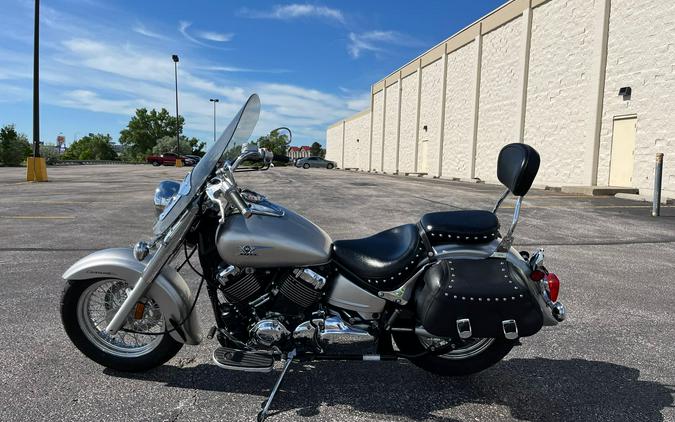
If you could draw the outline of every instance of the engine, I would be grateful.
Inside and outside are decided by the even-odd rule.
[[[293,331],[298,325],[311,318],[312,314],[318,310],[318,305],[327,279],[312,269],[304,268],[277,270],[247,268],[239,269],[233,266],[219,268],[217,277],[222,294],[226,300],[221,303],[221,313],[232,335],[242,342],[259,347],[271,347],[290,338]]]

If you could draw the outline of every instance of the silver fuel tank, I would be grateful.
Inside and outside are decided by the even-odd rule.
[[[283,211],[283,216],[277,216],[254,214],[248,219],[239,214],[231,215],[218,229],[216,235],[216,245],[220,256],[226,263],[240,267],[251,267],[256,268],[309,266],[327,263],[330,259],[332,240],[322,229],[303,217],[275,204],[270,204],[279,211]]]

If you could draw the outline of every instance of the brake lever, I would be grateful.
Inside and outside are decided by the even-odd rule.
[[[221,224],[225,222],[225,205],[223,199],[221,199],[222,195],[222,188],[221,190],[222,183],[221,181],[209,185],[206,189],[206,193],[210,200],[218,204],[220,211],[220,216],[219,223]]]

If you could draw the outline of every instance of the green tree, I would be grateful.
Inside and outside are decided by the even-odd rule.
[[[109,134],[104,135],[99,133],[97,134],[89,133],[88,135],[83,137],[71,144],[62,157],[65,159],[82,160],[114,160],[118,159],[117,155],[111,145],[112,139]]]
[[[26,136],[17,132],[15,129],[14,125],[6,125],[0,129],[0,162],[7,166],[16,166],[21,164],[31,153],[31,148]]]
[[[286,156],[287,152],[288,136],[285,134],[280,134],[278,130],[273,130],[269,135],[263,136],[258,138],[257,143],[259,147],[268,149],[268,150],[272,151],[275,156]]]
[[[325,149],[323,149],[321,144],[317,142],[314,142],[310,147],[310,154],[313,156],[318,156],[323,158],[325,155]]]
[[[188,138],[184,136],[180,136],[180,154],[185,155],[197,155],[202,156],[204,153],[205,143],[194,137]],[[161,154],[167,152],[176,152],[176,140],[175,136],[164,136],[156,141],[155,145],[152,149],[152,154]]]
[[[120,132],[119,142],[127,147],[125,150],[125,158],[134,161],[143,161],[146,155],[151,153],[158,139],[168,136],[176,137],[176,117],[171,116],[167,110],[163,108],[158,112],[154,109],[149,111],[145,108],[141,108],[136,110],[135,114],[128,123],[127,127]],[[181,134],[184,123],[184,117],[178,117],[178,130]]]

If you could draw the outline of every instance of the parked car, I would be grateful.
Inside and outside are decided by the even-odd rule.
[[[295,162],[295,167],[301,167],[307,169],[311,167],[315,167],[331,169],[337,167],[337,163],[320,157],[307,157],[299,159]]]
[[[198,164],[201,159],[201,157],[196,155],[185,155],[185,157],[186,157],[193,160],[195,165]]]
[[[175,166],[178,155],[174,153],[166,153],[159,155],[151,155],[146,158],[146,162],[151,164],[154,166],[159,166],[163,165],[168,166]],[[182,160],[184,165],[191,166],[195,164],[195,160],[186,156],[180,156],[181,160]]]

